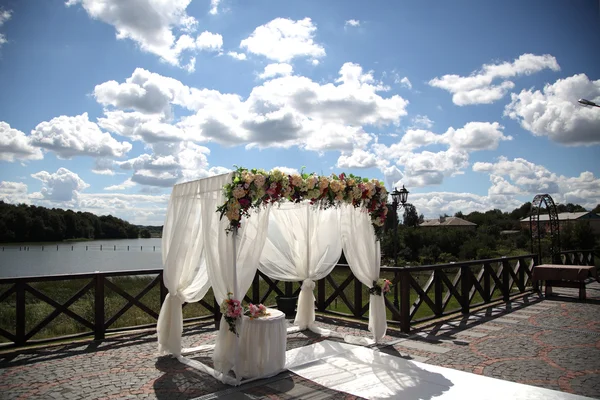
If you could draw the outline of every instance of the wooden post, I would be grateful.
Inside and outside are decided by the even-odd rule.
[[[15,344],[18,346],[23,346],[25,343],[25,327],[26,319],[25,288],[25,283],[20,280],[16,282],[16,340]]]
[[[518,260],[519,264],[519,268],[518,272],[519,282],[520,293],[524,292],[526,288],[525,287],[526,279],[525,268],[528,268],[524,258],[519,258]]]
[[[254,304],[258,304],[260,301],[260,278],[258,272],[257,272],[254,277],[252,285],[252,300]]]
[[[104,313],[105,304],[104,289],[104,275],[99,273],[95,277],[95,333],[95,340],[102,340],[105,338]]]
[[[484,300],[486,303],[490,302],[492,297],[491,282],[491,276],[494,272],[489,263],[485,263],[484,265],[483,288],[485,293]]]
[[[324,308],[325,300],[325,280],[324,278],[317,281],[317,309],[322,312],[325,311],[325,306]]]
[[[507,303],[510,299],[510,275],[509,268],[511,268],[509,261],[503,258],[502,263],[502,283],[503,301]]]
[[[160,304],[162,308],[162,306],[168,293],[168,291],[165,285],[164,284],[164,272],[160,272],[159,277],[160,275]]]
[[[362,306],[362,284],[355,276],[354,281],[354,315],[356,318],[360,318],[362,314],[361,312]]]
[[[214,308],[216,311],[214,314],[215,329],[218,331],[220,328],[220,320],[222,315],[220,311],[220,306],[217,302],[213,294],[213,298]]]
[[[400,313],[401,319],[400,323],[402,332],[406,333],[410,333],[410,293],[409,276],[409,272],[407,268],[402,268],[400,274]]]
[[[470,268],[471,267],[467,266],[460,267],[461,281],[461,295],[462,299],[461,303],[461,312],[464,314],[469,314],[470,306],[470,301],[471,279]]]
[[[438,269],[434,271],[434,292],[436,309],[432,311],[434,311],[437,317],[443,315],[443,285],[441,275],[444,272]]]
[[[284,282],[285,294],[286,297],[292,297],[293,295],[293,286],[292,282]]]

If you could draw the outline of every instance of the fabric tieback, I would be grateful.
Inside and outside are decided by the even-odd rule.
[[[315,283],[313,280],[309,279],[305,279],[302,284],[301,289],[303,291],[313,291],[315,287]]]

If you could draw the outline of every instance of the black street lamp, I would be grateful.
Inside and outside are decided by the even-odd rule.
[[[597,107],[600,107],[600,105],[596,103],[586,99],[579,99],[578,101],[581,105]]]
[[[395,213],[396,218],[394,232],[395,239],[394,242],[394,266],[398,267],[397,259],[399,243],[398,242],[398,236],[397,232],[399,223],[398,218],[398,207],[400,206],[404,207],[407,201],[408,196],[409,192],[403,185],[401,190],[398,191],[396,187],[392,193],[391,192],[393,202],[392,203]],[[398,285],[397,282],[394,286],[394,305],[398,310],[399,306],[399,300]]]

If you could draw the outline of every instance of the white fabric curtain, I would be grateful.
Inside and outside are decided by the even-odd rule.
[[[337,263],[341,255],[342,246],[339,231],[339,212],[335,209],[321,209],[306,202],[300,203],[284,203],[277,207],[272,207],[269,219],[268,236],[260,260],[259,270],[266,275],[276,280],[289,281],[303,281],[299,297],[295,323],[302,329],[311,328],[315,320],[314,304],[315,300],[313,290],[315,286],[314,281],[321,279],[328,275]]]
[[[341,236],[344,254],[353,273],[359,281],[370,288],[379,277],[380,269],[380,243],[376,237],[369,213],[362,208],[356,208],[350,205],[343,205],[340,210]],[[385,336],[387,326],[385,304],[383,295],[370,295],[369,312],[369,329],[377,343]]]
[[[256,211],[252,211],[250,217],[242,218],[241,227],[236,234],[232,233],[227,234],[226,229],[229,222],[227,218],[220,219],[220,215],[216,212],[217,206],[223,203],[225,199],[221,189],[224,184],[229,182],[231,178],[227,176],[225,180],[218,185],[220,189],[203,195],[202,226],[208,276],[212,286],[216,301],[220,304],[228,297],[228,293],[233,293],[233,298],[242,301],[255,276],[260,257],[267,235],[269,208],[260,208]],[[222,317],[213,356],[214,365],[216,370],[226,374],[236,365],[237,349],[237,337],[229,331],[229,325]],[[237,326],[237,332],[241,333],[241,326]],[[234,252],[236,256],[234,261]]]
[[[201,227],[201,216],[204,206],[202,197],[205,192],[213,190],[217,187],[221,190],[223,183],[231,175],[224,175],[213,179],[207,179],[175,185],[168,204],[167,215],[163,229],[162,242],[163,277],[164,283],[169,292],[161,308],[157,325],[157,330],[160,354],[173,354],[179,356],[181,352],[181,339],[183,327],[182,306],[183,302],[193,302],[198,301],[204,297],[210,287],[205,261],[203,233]]]

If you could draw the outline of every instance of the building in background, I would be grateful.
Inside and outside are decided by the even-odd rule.
[[[559,221],[559,228],[569,223],[588,222],[595,234],[600,234],[600,215],[590,212],[579,212],[569,213],[557,213]],[[544,214],[539,216],[540,228],[543,231],[549,231],[549,215]],[[521,229],[529,230],[529,217],[526,217],[520,220]]]
[[[419,223],[419,227],[447,227],[476,230],[477,224],[473,223],[457,217],[441,217],[437,219],[429,219],[420,224]]]

